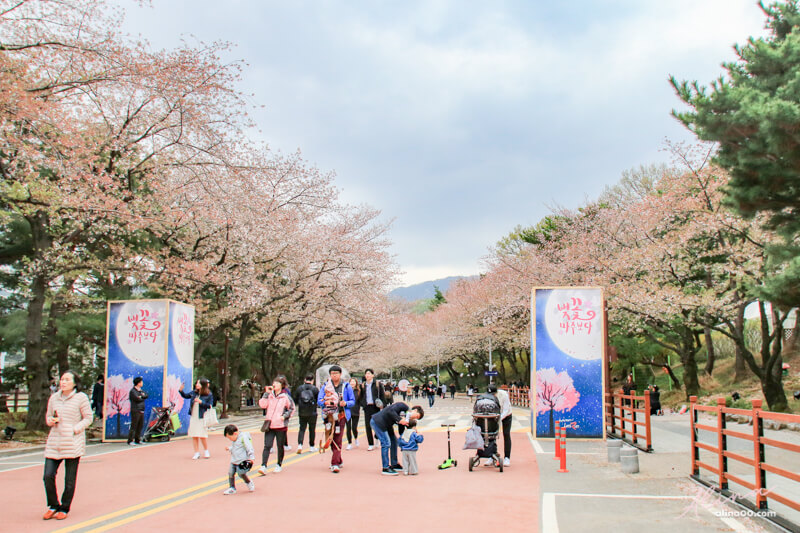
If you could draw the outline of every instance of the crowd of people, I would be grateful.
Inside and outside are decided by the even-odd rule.
[[[405,383],[402,390],[395,383],[377,381],[373,369],[367,369],[361,382],[357,378],[343,379],[341,367],[334,365],[328,369],[329,378],[317,388],[314,376],[310,374],[292,391],[285,376],[279,374],[264,390],[257,402],[263,413],[261,430],[264,434],[259,473],[266,475],[270,454],[276,451],[277,459],[272,473],[281,473],[286,451],[292,450],[287,438],[290,417],[298,415],[297,455],[303,453],[306,437],[309,451],[316,452],[319,446],[331,449],[330,472],[339,473],[343,467],[343,438],[347,438],[346,451],[360,445],[359,434],[366,434],[368,452],[380,445],[381,473],[389,476],[418,474],[416,453],[424,439],[416,423],[426,415],[421,405],[410,406],[405,400],[426,396],[431,408],[437,398],[455,397],[456,385],[437,385],[431,380],[422,384]],[[92,390],[92,401],[79,388],[79,378],[73,371],[65,371],[49,400],[45,420],[50,429],[45,452],[44,481],[47,503],[44,519],[64,520],[69,512],[75,489],[78,465],[86,447],[85,431],[93,422],[93,411],[101,418],[103,410],[103,376],[98,376]],[[213,388],[207,379],[199,378],[188,393],[183,382],[178,393],[190,403],[190,420],[188,432],[194,451],[192,459],[211,458],[208,443],[208,420],[216,402]],[[223,436],[231,442],[225,449],[231,454],[228,472],[229,486],[224,495],[236,494],[235,479],[237,474],[251,492],[256,488],[248,474],[256,463],[253,439],[249,433],[229,423],[223,430]],[[131,420],[127,443],[135,447],[141,443],[147,395],[142,377],[135,377],[129,395]],[[496,395],[502,408],[505,465],[510,464],[511,442],[510,438],[511,410],[507,393],[494,387],[488,391]],[[254,406],[259,387],[249,380],[246,384],[245,405]],[[56,486],[56,476],[62,461],[65,466],[64,489],[59,499]],[[325,437],[317,442],[317,424],[321,413]],[[393,400],[396,393],[401,395],[404,401]],[[402,463],[398,457],[398,447],[402,453]],[[478,391],[470,385],[467,392]]]

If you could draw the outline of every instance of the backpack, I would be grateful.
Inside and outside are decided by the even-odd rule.
[[[316,406],[316,399],[313,392],[310,387],[303,387],[300,392],[299,399],[300,406],[310,408]]]

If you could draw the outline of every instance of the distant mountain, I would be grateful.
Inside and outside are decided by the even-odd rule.
[[[435,291],[434,287],[438,287],[442,293],[446,293],[451,284],[456,281],[465,278],[465,276],[452,276],[446,278],[425,282],[407,287],[402,287],[392,290],[389,294],[391,298],[402,300],[409,302],[414,302],[423,299],[429,299],[434,297]]]

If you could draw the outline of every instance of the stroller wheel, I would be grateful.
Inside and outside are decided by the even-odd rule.
[[[163,435],[160,440],[163,442],[168,442],[170,440],[170,436],[168,435]]]
[[[453,462],[453,466],[456,467],[457,467],[457,460],[454,460]]]
[[[468,468],[471,473],[473,471],[474,463],[473,458],[470,458],[469,461]]]

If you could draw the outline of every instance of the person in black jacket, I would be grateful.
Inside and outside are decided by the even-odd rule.
[[[131,421],[130,428],[127,440],[127,445],[139,445],[142,433],[145,407],[145,401],[148,397],[148,394],[142,390],[143,386],[143,378],[140,376],[136,376],[133,381],[134,387],[130,390],[129,394]]]
[[[104,396],[104,375],[98,375],[92,391],[92,407],[95,412],[97,417],[102,420],[103,416]]]
[[[367,436],[368,444],[368,451],[374,450],[374,438],[371,426],[371,420],[374,415],[379,412],[383,405],[384,390],[382,385],[374,379],[374,371],[369,368],[365,370],[365,378],[362,384],[361,391],[361,395],[358,401],[364,412],[365,424],[365,432]]]
[[[294,392],[293,398],[298,410],[299,425],[297,454],[302,454],[303,442],[306,429],[308,427],[309,439],[309,450],[316,453],[317,449],[314,445],[315,439],[315,430],[317,419],[317,399],[319,392],[318,388],[313,384],[314,377],[311,373],[305,376],[304,383],[296,388]]]
[[[418,420],[424,417],[424,412],[421,406],[415,406],[409,409],[408,405],[403,402],[397,402],[385,408],[371,419],[371,426],[381,444],[382,475],[398,475],[397,470],[401,470],[402,466],[398,463],[397,454],[397,438],[394,432],[394,427],[396,423],[400,428],[402,435],[402,429],[412,420]]]

